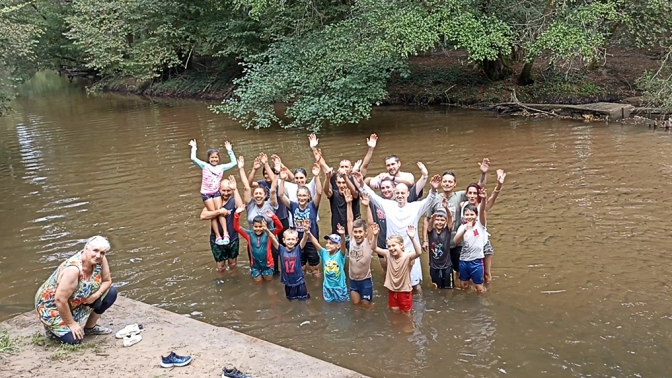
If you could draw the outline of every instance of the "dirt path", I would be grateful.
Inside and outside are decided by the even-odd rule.
[[[0,360],[0,377],[40,377],[59,376],[70,377],[81,375],[93,377],[220,377],[223,366],[234,366],[253,377],[365,377],[354,372],[289,349],[266,342],[228,329],[213,326],[139,302],[120,297],[116,303],[101,319],[101,324],[112,328],[115,332],[127,324],[138,323],[144,324],[143,341],[127,349],[113,335],[87,337],[82,345],[74,350],[60,347],[43,336],[42,328],[33,312],[23,314],[0,324],[14,339],[19,351]],[[160,355],[167,355],[171,350],[180,355],[190,355],[195,358],[189,366],[169,369],[160,368]]]

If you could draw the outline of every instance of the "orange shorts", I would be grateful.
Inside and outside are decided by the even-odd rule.
[[[395,292],[388,289],[388,306],[392,308],[393,307],[398,307],[402,311],[407,312],[411,310],[412,306],[412,292]]]

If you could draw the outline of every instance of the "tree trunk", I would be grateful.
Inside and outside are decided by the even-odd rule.
[[[534,58],[529,61],[525,63],[521,72],[518,78],[518,84],[522,86],[525,86],[530,85],[534,83],[534,79],[532,76],[532,71],[534,60]]]
[[[513,73],[512,65],[510,57],[505,55],[499,54],[495,60],[484,60],[481,64],[484,72],[488,79],[495,81],[506,79],[508,77]]]

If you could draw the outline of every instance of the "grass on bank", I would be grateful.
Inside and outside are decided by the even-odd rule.
[[[61,344],[56,341],[49,338],[42,332],[37,332],[30,337],[30,342],[33,346],[42,347],[46,349],[53,350],[52,354],[48,358],[52,360],[59,361],[68,359],[73,355],[71,354],[90,350],[95,354],[105,353],[105,350],[102,345],[102,339],[74,345]]]
[[[0,329],[0,359],[1,359],[8,355],[16,353],[20,350],[18,338],[12,338],[9,334],[8,329]]]

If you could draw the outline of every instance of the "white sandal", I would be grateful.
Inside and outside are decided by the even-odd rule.
[[[142,340],[142,336],[138,333],[130,335],[129,335],[123,338],[123,343],[124,347],[129,347],[138,343]]]
[[[137,324],[130,324],[125,327],[121,330],[116,333],[116,338],[120,339],[133,335],[138,334],[144,330],[144,326]]]

